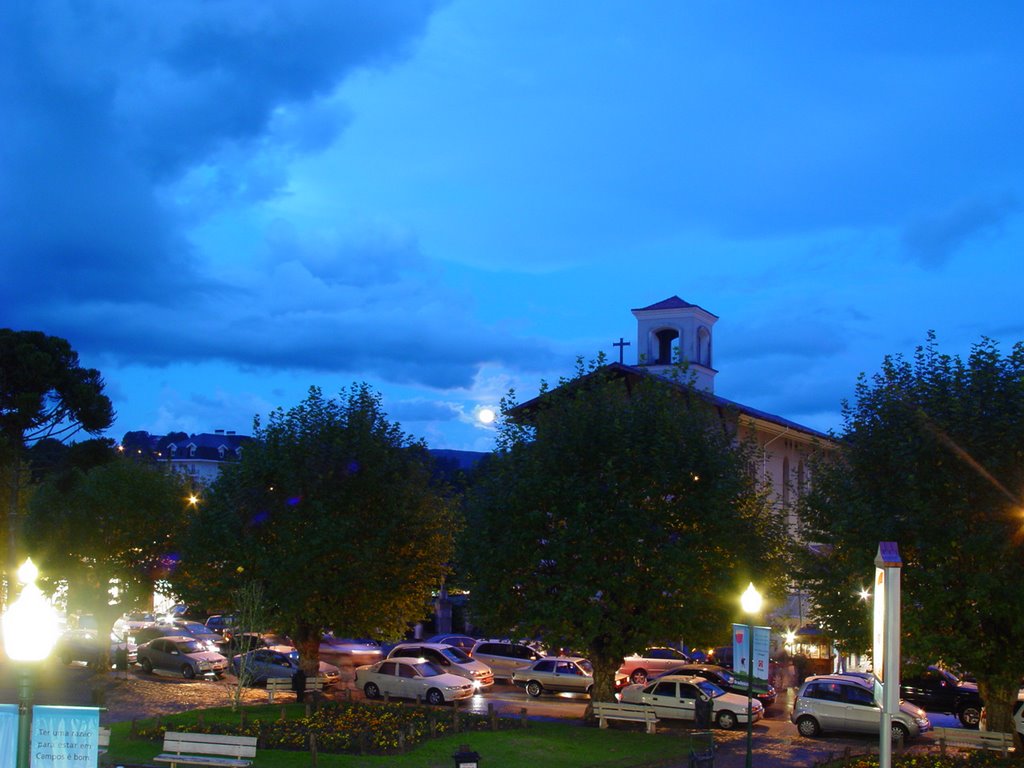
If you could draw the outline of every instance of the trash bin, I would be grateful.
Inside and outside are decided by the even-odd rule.
[[[713,732],[709,730],[707,731],[696,731],[692,733],[690,739],[689,762],[689,768],[713,768],[714,762],[714,753]]]

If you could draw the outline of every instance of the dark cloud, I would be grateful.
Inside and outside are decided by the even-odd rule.
[[[925,268],[934,269],[942,266],[968,241],[998,233],[1005,221],[1019,211],[1019,205],[1013,197],[1007,195],[994,200],[974,200],[963,202],[943,212],[922,218],[910,225],[904,232],[903,241],[908,257]]]
[[[318,101],[358,68],[385,64],[403,57],[422,32],[435,4],[426,0],[346,2],[299,0],[292,2],[196,2],[172,4],[85,2],[6,3],[0,14],[0,105],[4,117],[0,149],[0,301],[12,318],[27,317],[40,302],[119,304],[123,314],[142,302],[168,319],[217,284],[188,245],[184,226],[216,208],[278,194],[286,180],[276,159],[326,146],[345,124],[344,113],[322,109]]]

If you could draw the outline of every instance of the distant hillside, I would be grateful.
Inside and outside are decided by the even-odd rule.
[[[466,471],[473,469],[485,456],[490,455],[486,452],[481,452],[444,449],[429,449],[429,453],[436,459],[443,463],[454,467],[459,470]]]

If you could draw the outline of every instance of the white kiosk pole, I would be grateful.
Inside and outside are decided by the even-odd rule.
[[[873,633],[874,637],[873,660],[874,673],[881,683],[882,695],[879,752],[879,768],[892,768],[892,716],[899,708],[900,668],[900,570],[902,565],[896,542],[880,542],[875,560],[874,615]]]

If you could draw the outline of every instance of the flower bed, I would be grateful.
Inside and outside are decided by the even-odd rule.
[[[309,750],[311,736],[315,736],[316,750],[327,753],[391,754],[401,752],[435,736],[454,732],[456,713],[452,710],[443,710],[392,703],[369,704],[348,702],[326,702],[319,705],[310,715],[289,719],[240,721],[237,725],[217,724],[177,724],[173,726],[156,725],[136,728],[135,733],[138,737],[154,741],[161,741],[166,730],[258,736],[260,749]],[[485,730],[492,726],[487,717],[459,712],[457,716],[458,731]]]

